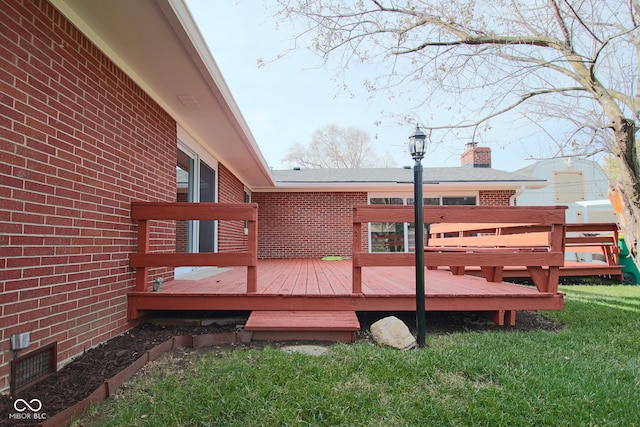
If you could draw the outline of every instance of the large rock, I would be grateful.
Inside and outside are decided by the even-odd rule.
[[[378,345],[385,345],[404,350],[408,350],[417,347],[417,343],[406,324],[393,315],[379,320],[371,325],[371,331],[373,339]]]

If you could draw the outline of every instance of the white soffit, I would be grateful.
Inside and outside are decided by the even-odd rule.
[[[184,2],[179,0],[50,0],[54,5],[100,49],[176,120],[178,124],[249,187],[273,186],[274,182],[270,170]]]

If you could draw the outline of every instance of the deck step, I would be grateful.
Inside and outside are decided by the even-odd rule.
[[[252,340],[263,341],[300,340],[354,342],[356,338],[356,332],[361,328],[355,311],[253,311],[245,324],[245,330],[252,333]]]

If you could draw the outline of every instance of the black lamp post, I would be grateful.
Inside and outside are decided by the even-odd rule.
[[[414,134],[409,137],[409,149],[412,157],[415,161],[414,170],[414,204],[415,226],[415,250],[416,260],[415,264],[416,272],[416,311],[417,333],[417,342],[419,347],[425,347],[426,326],[425,307],[424,272],[424,228],[423,205],[423,168],[421,162],[425,152],[426,135],[417,124]]]

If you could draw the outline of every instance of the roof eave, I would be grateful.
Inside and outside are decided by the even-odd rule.
[[[277,182],[275,186],[271,187],[257,187],[252,191],[261,192],[354,192],[400,191],[404,192],[413,190],[413,182],[361,182],[357,183],[353,182],[334,182],[330,183],[322,182]],[[423,188],[429,190],[434,190],[443,189],[448,191],[455,190],[459,191],[470,190],[474,191],[487,190],[507,190],[534,189],[543,188],[548,184],[543,180],[537,180],[535,181],[501,181],[467,182],[458,181],[454,182],[424,182]]]
[[[50,0],[52,4],[156,102],[212,156],[222,163],[249,188],[275,185],[275,180],[230,91],[184,1],[180,0],[157,0],[115,1],[93,0]],[[179,100],[182,95],[192,96],[195,102],[190,107]]]

